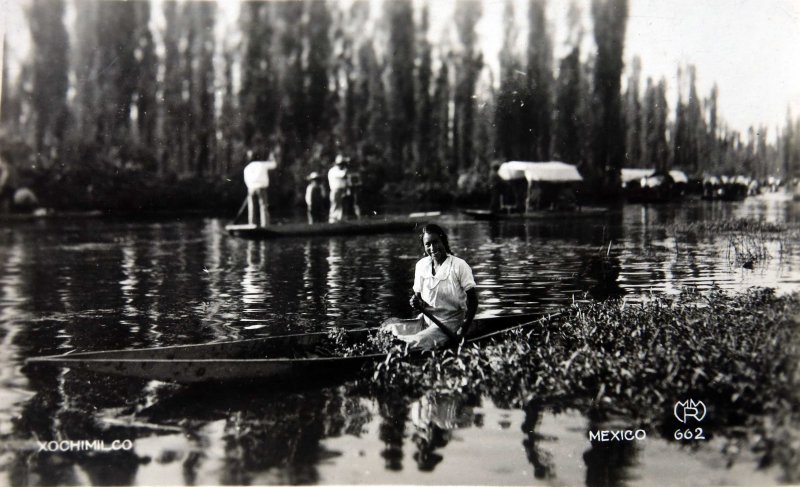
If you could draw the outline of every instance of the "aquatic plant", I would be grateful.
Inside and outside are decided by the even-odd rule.
[[[712,236],[721,236],[727,239],[726,255],[730,263],[738,267],[751,268],[757,263],[765,261],[771,257],[767,243],[772,242],[777,242],[780,253],[790,251],[793,243],[800,239],[800,229],[797,225],[773,223],[748,218],[711,220],[688,223],[676,223],[666,227],[667,232],[673,237],[676,252],[680,252],[682,241],[694,241],[700,238]]]
[[[709,411],[703,425],[711,435],[722,435],[730,440],[726,452],[735,452],[737,446],[746,444],[761,454],[762,462],[782,464],[789,480],[800,479],[797,460],[800,450],[800,391],[800,370],[796,358],[800,351],[799,296],[777,296],[771,289],[753,289],[741,294],[729,295],[716,288],[704,294],[690,288],[678,296],[658,296],[646,302],[633,305],[618,301],[577,303],[564,310],[560,316],[545,319],[530,328],[509,332],[488,344],[472,345],[430,353],[414,362],[403,350],[391,352],[385,361],[375,365],[358,385],[378,394],[403,394],[414,398],[425,391],[489,397],[500,407],[521,407],[532,402],[550,407],[573,407],[594,418],[624,417],[669,439],[678,425],[672,414],[675,402],[687,399],[702,400]]]

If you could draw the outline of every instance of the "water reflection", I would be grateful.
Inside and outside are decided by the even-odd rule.
[[[639,451],[639,443],[635,441],[609,441],[591,440],[591,448],[583,453],[583,458],[586,464],[586,487],[614,487],[627,485],[634,477],[632,470],[637,464],[637,458]],[[621,430],[636,430],[625,423],[615,422],[606,422],[598,421],[590,415],[587,432],[591,431],[595,432],[605,430],[616,431]]]
[[[173,483],[336,483],[336,474],[352,465],[364,466],[356,478],[368,483],[473,483],[527,483],[531,479],[589,485],[622,485],[646,473],[647,452],[628,445],[589,444],[585,430],[602,426],[579,415],[557,417],[533,401],[514,411],[508,398],[400,397],[361,397],[344,387],[277,393],[258,385],[230,396],[214,390],[195,395],[174,387],[23,365],[24,358],[76,349],[90,350],[189,343],[374,323],[387,316],[406,316],[414,263],[422,255],[416,235],[401,235],[249,241],[227,237],[219,219],[172,222],[95,222],[92,226],[59,221],[17,227],[0,235],[0,441],[64,439],[136,439],[135,451],[103,454],[63,453],[35,455],[28,449],[13,450],[0,459],[5,482],[14,485]],[[800,290],[800,253],[795,246],[768,240],[769,259],[750,270],[733,266],[726,254],[727,240],[709,233],[678,233],[672,224],[747,216],[778,222],[796,221],[800,208],[792,201],[757,199],[728,205],[717,202],[657,207],[627,206],[595,220],[567,221],[477,222],[443,218],[455,252],[473,265],[483,314],[544,311],[579,299],[638,298],[650,292],[675,292],[685,285],[739,289],[759,284]],[[485,474],[472,467],[470,453],[504,467],[502,471]],[[565,466],[564,455],[574,454],[580,465]],[[667,458],[685,461],[687,453],[671,452]],[[580,479],[567,476],[579,470]]]
[[[443,457],[437,450],[442,449],[451,441],[453,430],[472,426],[474,415],[472,406],[468,404],[468,399],[448,394],[435,394],[431,393],[423,396],[411,405],[411,422],[414,426],[415,430],[412,437],[416,450],[413,456],[419,470],[425,472],[433,472],[437,464],[442,461]]]

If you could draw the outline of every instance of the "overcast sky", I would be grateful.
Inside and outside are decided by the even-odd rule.
[[[665,75],[672,90],[676,87],[676,67],[678,63],[693,63],[697,68],[698,88],[703,96],[707,95],[714,81],[718,83],[720,109],[726,121],[734,128],[743,132],[751,125],[765,124],[772,133],[776,125],[785,125],[787,106],[791,105],[794,118],[800,115],[800,0],[632,0],[627,32],[626,59],[636,53],[641,56],[645,73],[654,76]]]
[[[800,115],[800,0],[629,0],[629,17],[627,25],[624,57],[627,69],[636,54],[642,59],[642,85],[649,76],[657,80],[663,76],[667,82],[670,110],[674,112],[677,96],[677,69],[679,64],[696,66],[698,96],[707,97],[715,81],[719,90],[719,112],[730,127],[743,133],[751,126],[766,125],[771,139],[775,134],[775,126],[785,126],[787,107],[791,106],[793,118]],[[501,22],[504,0],[483,0],[484,19],[479,28],[485,40],[489,60],[501,46],[502,36]],[[556,58],[564,55],[565,21],[569,0],[549,0],[547,13],[556,46]],[[590,25],[591,0],[575,0],[583,12],[586,26]],[[527,0],[517,0],[517,14],[524,18]],[[591,31],[587,29],[586,47],[595,49]],[[443,0],[448,3],[458,0]]]

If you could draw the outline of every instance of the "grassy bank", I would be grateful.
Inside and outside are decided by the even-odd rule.
[[[726,453],[735,461],[736,453],[747,447],[759,454],[763,464],[780,464],[789,482],[800,481],[800,370],[797,359],[800,348],[800,296],[777,297],[770,289],[753,289],[743,294],[728,295],[716,290],[703,295],[690,291],[674,297],[658,297],[643,304],[632,305],[619,301],[573,305],[559,315],[521,331],[516,331],[490,344],[430,354],[422,363],[407,360],[399,348],[384,362],[376,365],[369,380],[359,385],[379,394],[419,395],[426,391],[488,397],[502,407],[521,407],[532,402],[548,408],[578,408],[588,417],[603,420],[622,418],[669,440],[681,425],[672,415],[675,402],[688,399],[703,401],[709,410],[702,425],[710,436],[718,435],[727,439]]]

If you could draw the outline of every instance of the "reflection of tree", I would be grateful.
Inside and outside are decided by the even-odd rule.
[[[634,441],[592,441],[590,449],[585,452],[583,457],[587,467],[586,478],[586,487],[603,487],[624,486],[630,477],[629,469],[636,465],[637,448]],[[611,425],[593,420],[590,415],[588,431],[597,431],[607,429],[623,429],[618,425]]]
[[[603,300],[624,295],[624,291],[619,284],[618,280],[621,268],[619,258],[612,254],[606,255],[591,254],[587,256],[583,256],[581,269],[577,277],[578,281],[583,281],[588,277],[590,282],[587,289],[591,297],[596,300]]]
[[[534,468],[534,476],[538,479],[548,479],[553,477],[553,467],[550,454],[540,451],[537,444],[543,437],[536,430],[542,417],[542,407],[533,401],[529,401],[523,408],[525,415],[525,419],[522,424],[521,429],[526,436],[523,442],[527,458]]]
[[[316,239],[310,239],[305,243],[304,250],[304,261],[305,265],[303,275],[303,294],[306,302],[314,306],[312,312],[325,314],[325,302],[324,297],[326,289],[325,285],[326,283],[325,279],[327,271],[327,259],[325,258],[324,249]]]
[[[286,390],[267,395],[255,394],[246,389],[231,389],[222,397],[214,391],[206,390],[188,391],[146,411],[147,422],[181,425],[198,451],[205,451],[208,445],[221,444],[224,452],[219,484],[250,484],[260,475],[268,474],[282,484],[305,484],[317,482],[319,478],[316,466],[319,462],[340,453],[325,450],[320,443],[324,438],[360,433],[371,417],[366,409],[356,398],[344,396],[341,388],[294,392]],[[203,453],[191,453],[182,464],[183,476],[187,483],[196,478],[206,459]],[[225,421],[218,437],[203,427],[220,420]]]
[[[399,471],[403,469],[403,446],[405,434],[405,425],[409,415],[409,407],[406,399],[401,397],[389,397],[385,398],[378,398],[379,411],[382,421],[379,428],[379,437],[384,444],[384,448],[381,452],[381,456],[385,461],[385,466],[387,470]]]

